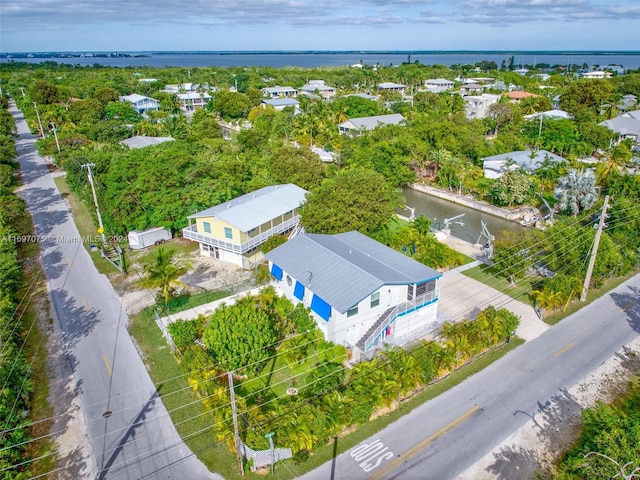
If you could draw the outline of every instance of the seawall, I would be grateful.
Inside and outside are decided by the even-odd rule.
[[[477,200],[471,196],[459,195],[455,193],[441,190],[426,185],[416,184],[410,184],[408,188],[445,200],[495,216],[507,220],[518,222],[526,216],[530,216],[536,213],[538,209],[528,206],[521,207],[512,210],[494,206],[482,201]]]

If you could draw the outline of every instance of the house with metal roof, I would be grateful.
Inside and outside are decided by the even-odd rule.
[[[378,84],[378,87],[377,87],[380,92],[397,92],[403,94],[405,93],[407,87],[405,85],[399,84],[392,82],[385,82]]]
[[[131,149],[135,149],[144,148],[149,146],[153,146],[170,141],[174,141],[173,137],[150,137],[144,135],[140,136],[136,136],[123,140],[119,143],[126,146]]]
[[[184,93],[178,93],[177,97],[180,103],[181,110],[188,112],[192,112],[197,109],[201,109],[205,107],[208,102],[212,99],[211,95],[205,92],[197,92],[191,91]]]
[[[529,115],[525,115],[523,118],[527,120],[538,120],[542,117],[544,119],[571,119],[573,118],[570,114],[565,111],[558,109],[555,109],[542,112],[537,112]]]
[[[327,340],[350,348],[356,362],[362,354],[372,352],[388,343],[400,344],[438,328],[437,308],[439,294],[437,283],[442,274],[358,232],[353,231],[334,235],[300,234],[265,255],[277,289],[294,302],[310,308],[318,326]]]
[[[522,169],[528,173],[535,171],[545,160],[549,160],[553,162],[565,162],[566,160],[559,156],[545,150],[525,150],[523,151],[516,151],[482,158],[484,175],[487,178],[494,179],[501,178],[508,169],[513,170]]]
[[[353,118],[339,124],[339,132],[342,133],[358,134],[368,130],[372,130],[378,126],[395,125],[401,124],[406,119],[400,114],[387,114],[389,115],[384,115],[365,117]]]
[[[632,110],[624,113],[612,119],[600,122],[599,125],[604,126],[615,132],[620,136],[620,140],[628,139],[632,139],[636,144],[640,144],[640,110]]]
[[[425,88],[433,93],[439,93],[453,89],[455,85],[455,81],[442,78],[438,78],[434,79],[428,79],[424,81]]]
[[[275,110],[280,111],[287,107],[292,107],[296,110],[299,110],[300,102],[294,98],[274,98],[272,99],[263,99],[261,102],[262,107],[264,108],[268,105],[272,106]]]
[[[138,113],[143,114],[149,110],[159,110],[159,101],[155,99],[141,95],[137,94],[130,94],[132,95],[120,96],[119,99],[122,102],[129,102]]]
[[[262,89],[262,93],[264,97],[273,98],[292,97],[296,97],[298,93],[296,89],[286,86],[275,86],[273,87],[266,87]]]
[[[285,184],[265,187],[189,216],[189,226],[183,229],[183,237],[199,243],[201,255],[208,256],[249,269],[264,258],[260,248],[265,241],[274,236],[291,231],[299,225],[299,207],[304,203],[307,191],[293,184]]]
[[[299,89],[301,93],[312,95],[317,94],[326,99],[330,98],[336,95],[336,88],[325,84],[324,80],[311,80],[306,84]]]

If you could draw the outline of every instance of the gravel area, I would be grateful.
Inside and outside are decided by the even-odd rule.
[[[195,294],[203,291],[212,290],[247,280],[253,275],[251,271],[223,262],[214,258],[201,256],[197,250],[188,254],[181,254],[176,256],[176,260],[180,263],[189,266],[189,271],[178,279],[189,286],[189,291]],[[156,291],[142,287],[138,284],[145,276],[143,266],[138,260],[143,256],[154,250],[146,249],[141,251],[129,252],[129,258],[131,262],[128,275],[112,274],[110,280],[121,300],[125,312],[129,315],[134,314],[156,303]],[[171,243],[189,242],[181,239],[175,239],[165,245],[165,248],[171,248]]]

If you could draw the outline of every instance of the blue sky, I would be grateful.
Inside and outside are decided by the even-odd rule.
[[[0,52],[73,51],[274,50],[640,50],[640,3],[636,0],[401,0],[391,2],[380,0],[44,0],[0,0]]]

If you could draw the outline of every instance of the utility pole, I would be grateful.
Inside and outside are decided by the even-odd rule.
[[[57,148],[58,153],[60,153],[60,147],[57,135],[56,129],[55,122],[52,121],[51,124],[54,135],[55,140]]]
[[[103,245],[106,245],[106,237],[104,233],[104,229],[99,208],[92,174],[91,167],[95,167],[95,164],[91,163],[92,164],[84,164],[80,166],[83,168],[87,167],[88,173],[88,179],[91,186],[94,202],[96,209],[99,226],[98,234],[100,232],[102,239]]]
[[[37,117],[39,127],[41,136],[43,138],[45,138],[43,127],[41,121],[41,120],[38,109],[37,108],[37,104],[38,103],[34,102],[33,103]]]
[[[235,399],[235,397],[232,372],[228,372],[228,380],[230,392],[230,398],[232,410],[232,414],[234,430],[235,442],[235,446],[237,454],[240,475],[244,477],[243,460],[243,456],[241,446],[241,441],[239,435]]]
[[[593,248],[591,254],[587,271],[581,296],[580,300],[585,301],[587,297],[587,292],[590,282],[594,266],[600,239],[602,231],[604,226],[607,208],[608,208],[609,196],[608,194],[605,198],[603,207],[597,231],[595,236]]]

